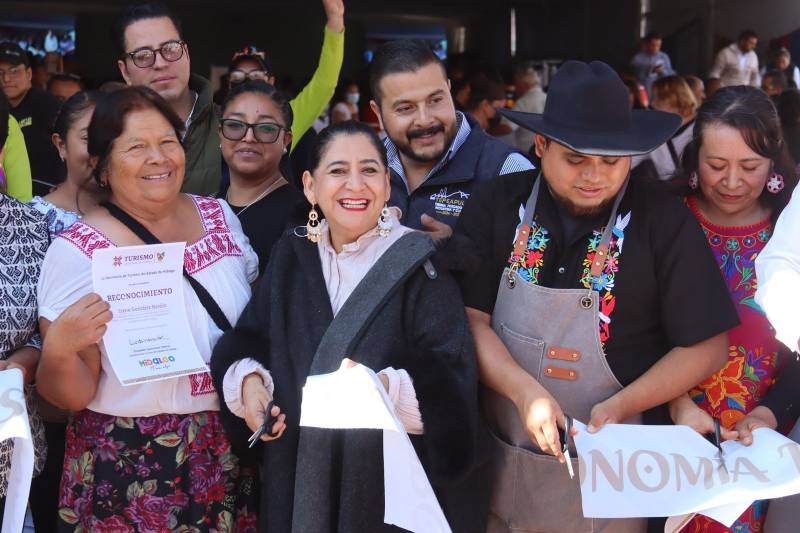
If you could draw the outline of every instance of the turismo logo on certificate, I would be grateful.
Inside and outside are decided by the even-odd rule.
[[[99,249],[92,254],[92,271],[94,291],[109,303],[113,317],[102,340],[108,359],[120,383],[125,386],[209,371],[195,345],[186,315],[183,292],[183,267],[185,243],[166,243],[162,244]]]

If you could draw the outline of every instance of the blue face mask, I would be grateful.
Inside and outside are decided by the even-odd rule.
[[[346,96],[347,102],[353,105],[357,105],[359,103],[360,95],[359,93],[348,93]]]

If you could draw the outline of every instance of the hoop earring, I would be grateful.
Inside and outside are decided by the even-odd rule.
[[[699,187],[699,179],[696,171],[694,171],[690,174],[689,181],[689,187],[693,190],[697,190]]]
[[[388,236],[392,229],[393,225],[393,221],[391,217],[391,212],[386,204],[382,209],[379,218],[377,226],[378,226],[378,232],[381,237],[385,237]]]
[[[773,172],[766,184],[767,191],[773,194],[777,194],[785,188],[785,182],[783,177],[780,173]]]
[[[315,208],[317,206],[313,204],[309,213],[306,228],[307,233],[306,236],[310,241],[314,243],[318,243],[320,239],[321,235],[321,230],[319,222],[319,216]]]

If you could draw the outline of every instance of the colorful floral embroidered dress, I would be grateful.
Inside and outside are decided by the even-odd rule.
[[[686,201],[703,228],[738,312],[741,324],[729,332],[729,357],[726,366],[689,393],[700,407],[721,420],[723,426],[733,428],[737,422],[758,405],[775,380],[777,356],[779,345],[766,317],[754,300],[756,289],[755,259],[765,246],[772,233],[772,225],[769,219],[744,227],[721,227],[713,224],[700,213],[693,198]],[[683,531],[691,533],[748,532],[762,532],[766,509],[765,502],[755,502],[730,529],[708,518],[696,517]]]

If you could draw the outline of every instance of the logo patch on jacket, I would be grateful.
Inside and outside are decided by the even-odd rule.
[[[431,194],[430,200],[434,202],[434,209],[437,214],[441,215],[459,217],[467,199],[471,194],[458,190],[448,193],[448,188],[444,187],[437,193]]]

